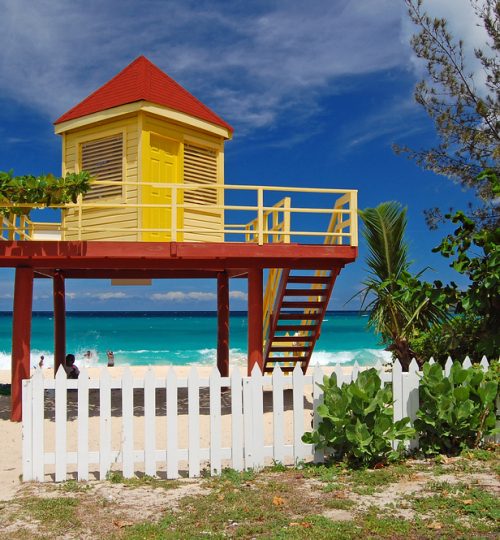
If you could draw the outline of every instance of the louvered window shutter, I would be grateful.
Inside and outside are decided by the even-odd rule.
[[[95,199],[103,197],[117,196],[121,196],[122,192],[123,164],[123,134],[113,135],[113,136],[86,142],[82,144],[81,151],[82,160],[81,161],[82,170],[89,172],[92,177],[96,180],[116,183],[116,185],[93,185],[90,191],[85,195],[85,199]]]
[[[217,183],[217,154],[215,150],[199,147],[189,144],[184,144],[184,184],[207,185],[213,185]],[[217,205],[217,189],[207,189],[185,190],[184,195],[184,200],[185,204],[196,205]]]

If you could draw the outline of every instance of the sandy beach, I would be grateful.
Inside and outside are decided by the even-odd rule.
[[[9,420],[10,412],[10,396],[0,396],[0,427],[3,439],[0,449],[0,500],[6,500],[13,497],[20,485],[22,465],[22,455],[21,451],[22,439],[21,423],[14,423]],[[99,441],[99,396],[97,390],[91,390],[89,398],[89,449],[97,449]],[[178,434],[180,448],[187,448],[188,438],[187,392],[184,388],[178,390]],[[156,416],[157,448],[166,448],[165,391],[157,388],[156,401]],[[210,422],[208,389],[200,389],[200,447],[207,447],[210,436]],[[141,389],[134,392],[134,442],[136,448],[140,448],[144,437],[143,407],[144,397]],[[68,414],[67,437],[68,451],[76,451],[77,417],[76,392],[68,394]],[[54,451],[55,437],[54,406],[53,400],[49,396],[45,401],[45,452]],[[112,443],[115,448],[119,448],[121,433],[121,395],[119,390],[114,390],[112,396]],[[222,393],[222,440],[223,446],[229,447],[231,438],[231,423],[230,392]],[[264,392],[264,431],[265,445],[272,441],[272,392]],[[292,396],[291,390],[285,390],[285,442],[291,442]],[[312,416],[312,399],[308,399],[306,391],[305,404],[305,427],[309,427]],[[169,366],[155,366],[154,371],[157,378],[166,377]],[[132,370],[135,378],[142,378],[148,366],[133,366]],[[191,366],[175,367],[178,378],[186,378]],[[0,370],[0,383],[10,383],[10,370]],[[212,368],[206,366],[198,366],[199,376],[207,379]],[[53,466],[46,466],[46,481],[53,481]],[[112,377],[119,378],[123,370],[122,366],[111,369]],[[90,368],[89,377],[94,378],[98,377],[99,368]],[[44,377],[53,377],[53,369],[44,369]],[[68,465],[68,480],[72,475],[77,467]],[[92,469],[99,469],[91,465],[91,478],[98,479],[98,473]],[[164,464],[158,463],[158,475],[161,476],[164,470]],[[114,468],[121,470],[121,466],[118,462]]]

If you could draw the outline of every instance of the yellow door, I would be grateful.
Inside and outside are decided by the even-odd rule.
[[[146,156],[147,171],[144,182],[152,182],[152,185],[143,186],[142,197],[143,204],[153,204],[159,206],[152,208],[143,208],[142,218],[143,228],[153,230],[143,232],[142,237],[144,241],[157,242],[172,241],[171,231],[172,211],[170,206],[172,202],[172,190],[166,187],[160,187],[154,184],[178,183],[178,161],[179,143],[151,133],[149,149],[149,156]]]

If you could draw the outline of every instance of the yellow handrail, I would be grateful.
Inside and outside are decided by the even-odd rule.
[[[138,240],[141,234],[152,232],[164,233],[158,237],[181,241],[186,232],[195,233],[198,241],[242,241],[264,244],[277,242],[288,243],[309,238],[327,237],[324,244],[357,246],[357,191],[351,190],[320,188],[301,188],[297,187],[206,184],[177,184],[146,182],[121,182],[125,186],[153,186],[168,189],[169,198],[164,203],[152,204],[142,203],[135,199],[90,199],[80,196],[76,203],[50,206],[63,209],[63,222],[60,229],[66,239],[106,239],[106,232],[112,233],[115,239],[122,234]],[[256,198],[247,205],[236,199],[234,204],[220,204],[184,202],[184,194],[198,190],[222,192],[226,195],[230,193],[254,193]],[[34,227],[25,221],[16,225],[6,225],[3,219],[2,230],[19,239],[32,239]],[[192,225],[186,226],[183,220],[189,210],[200,214],[211,213],[222,217],[209,223],[201,220],[194,230]],[[163,210],[168,212],[168,220],[159,219],[154,227],[144,225],[139,215]],[[307,226],[307,218],[330,216],[330,224],[325,235],[324,229],[314,230]],[[101,211],[107,212],[107,216],[113,215],[112,209],[117,209],[117,220],[92,219]],[[235,216],[239,223],[247,221],[240,216],[253,213],[253,219],[242,225],[232,222]],[[304,204],[311,195],[315,195],[313,207]],[[100,185],[116,185],[115,181],[94,181]],[[281,192],[289,193],[277,203],[275,196]],[[297,200],[299,204],[293,207],[291,194],[298,194]],[[121,222],[119,218],[123,210],[129,216]],[[16,208],[14,204],[4,203],[5,207]],[[25,205],[40,209],[40,205]],[[130,217],[133,212],[136,216],[135,221]]]

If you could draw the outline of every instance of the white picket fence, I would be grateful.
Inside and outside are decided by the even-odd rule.
[[[130,368],[124,368],[120,378],[113,378],[110,370],[102,367],[98,378],[89,378],[87,368],[82,369],[78,380],[68,380],[61,369],[55,378],[44,378],[42,370],[37,370],[31,378],[23,381],[23,481],[44,481],[49,478],[59,482],[74,476],[80,480],[88,480],[91,472],[99,472],[99,478],[105,478],[109,471],[120,470],[125,478],[133,477],[137,470],[154,477],[164,470],[168,479],[176,478],[185,470],[190,477],[199,477],[205,466],[215,475],[225,467],[241,470],[262,467],[273,462],[286,463],[313,460],[320,463],[325,455],[300,440],[304,432],[316,427],[320,419],[314,412],[323,399],[322,391],[316,383],[322,383],[324,372],[319,366],[314,368],[312,375],[304,375],[298,366],[289,377],[278,368],[269,376],[263,376],[256,367],[251,377],[243,377],[238,368],[234,368],[230,377],[222,378],[215,367],[207,378],[200,378],[197,368],[193,367],[186,378],[178,378],[174,368],[169,369],[166,377],[157,378],[152,367],[147,370],[143,379],[135,379]],[[418,392],[420,374],[415,360],[404,374],[398,361],[388,373],[380,364],[376,366],[384,384],[392,382],[395,420],[408,416],[414,420],[419,405]],[[356,364],[350,371],[338,365],[332,369],[337,373],[338,385],[357,379],[360,369]],[[207,418],[200,419],[200,403],[203,397],[207,402]],[[160,430],[164,431],[163,444],[158,444]],[[272,430],[265,430],[265,422],[272,422]],[[162,390],[161,403],[157,403],[157,393]],[[482,359],[483,370],[488,368],[488,361]],[[450,359],[445,368],[448,374],[452,364]],[[181,420],[185,422],[184,429],[179,429]],[[121,435],[113,440],[113,431]],[[221,397],[226,402],[222,411]],[[467,358],[463,366],[471,366]],[[116,422],[119,429],[111,429]],[[183,401],[179,392],[185,392]]]

